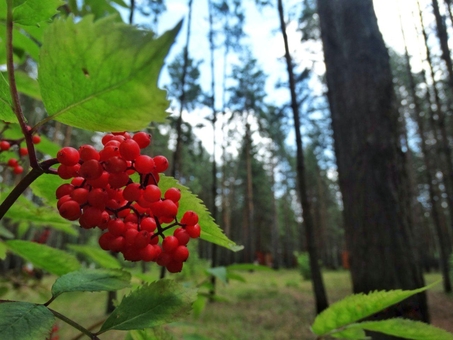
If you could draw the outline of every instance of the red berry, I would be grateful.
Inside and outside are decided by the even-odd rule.
[[[100,158],[99,152],[91,145],[86,144],[81,146],[80,146],[78,151],[79,151],[80,158],[82,161],[86,161],[92,159],[99,160]]]
[[[108,182],[110,184],[111,188],[120,188],[126,185],[129,181],[129,175],[123,172],[119,173],[111,173],[109,177]]]
[[[98,161],[94,159],[90,159],[92,160],[85,161],[81,166],[79,170],[79,173],[81,177],[83,177],[88,180],[93,180],[99,178],[103,173],[103,168],[99,161]]]
[[[152,217],[145,217],[144,219],[143,217],[140,223],[140,228],[141,230],[145,230],[149,232],[154,232],[157,227],[157,225],[154,218]]]
[[[159,187],[155,185],[151,184],[151,185],[146,186],[143,193],[143,198],[149,202],[156,202],[160,200],[161,198],[161,191]]]
[[[173,253],[173,260],[177,261],[178,262],[183,262],[187,260],[189,256],[189,251],[187,247],[182,245],[181,245],[177,247]]]
[[[161,266],[165,266],[172,261],[172,257],[171,254],[165,252],[161,252],[157,258],[156,263]]]
[[[132,137],[134,141],[136,141],[140,148],[142,149],[147,147],[151,142],[151,135],[145,132],[138,132]]]
[[[0,149],[1,151],[5,151],[9,150],[11,145],[10,144],[8,141],[2,140],[0,143]]]
[[[138,249],[144,248],[145,246],[149,244],[150,238],[150,234],[148,231],[144,230],[143,230],[139,232],[138,233],[135,237],[134,242],[134,246]]]
[[[179,201],[181,197],[181,193],[180,189],[176,188],[170,188],[165,192],[164,196],[165,198],[170,200],[174,202],[178,202]]]
[[[115,236],[113,235],[109,232],[105,232],[105,233],[101,235],[98,241],[100,246],[103,250],[110,250],[110,245]]]
[[[110,173],[121,173],[125,172],[127,168],[127,164],[125,160],[123,158],[116,156],[112,157],[110,157],[104,164],[105,170],[109,172]]]
[[[72,184],[66,183],[59,186],[56,191],[56,198],[59,199],[65,195],[70,195],[73,190],[74,190],[74,186]]]
[[[176,217],[178,208],[176,204],[172,201],[167,199],[163,201],[162,202],[160,207],[161,211],[161,216],[165,217],[169,217],[173,218]]]
[[[63,147],[57,154],[57,160],[62,164],[68,166],[72,166],[78,163],[78,162],[80,158],[79,152],[75,148],[69,147]]]
[[[190,236],[192,238],[196,238],[200,237],[201,231],[201,229],[199,225],[197,224],[193,225],[189,225],[185,228],[187,232]]]
[[[91,206],[96,207],[102,209],[104,209],[105,205],[109,198],[107,193],[104,189],[98,188],[93,188],[88,194],[87,198],[88,202]]]
[[[120,154],[124,159],[129,160],[133,160],[137,158],[140,154],[140,148],[138,144],[135,140],[131,139],[127,139],[121,143],[119,148]]]
[[[103,136],[102,139],[102,144],[105,145],[112,139],[114,135],[112,134],[107,134]]]
[[[28,154],[28,149],[26,147],[22,147],[20,148],[19,149],[19,155],[23,157],[23,156],[27,156]]]
[[[18,165],[16,165],[13,169],[13,173],[17,175],[22,173],[24,170],[22,166]]]
[[[173,236],[168,236],[163,240],[162,245],[163,251],[169,253],[173,252],[179,245],[179,242],[177,238]]]
[[[115,236],[119,236],[124,234],[126,230],[126,227],[124,223],[121,219],[113,219],[109,221],[107,227],[110,233]]]
[[[81,216],[81,212],[79,204],[76,201],[72,200],[68,200],[59,207],[59,212],[62,217],[68,220],[72,221],[76,220]]]
[[[18,160],[14,158],[10,158],[12,159],[9,159],[7,163],[9,165],[7,166],[14,167],[18,165]]]
[[[71,198],[75,201],[80,205],[81,205],[87,202],[88,195],[89,191],[87,189],[83,188],[75,188],[70,194]]]
[[[140,256],[142,260],[147,262],[155,260],[158,254],[158,252],[156,249],[156,247],[150,244],[149,244],[144,247],[145,248],[140,249]]]
[[[187,225],[196,225],[194,224],[198,223],[198,216],[195,212],[188,210],[190,211],[186,211],[181,219],[181,223]]]
[[[156,167],[156,171],[159,173],[165,172],[167,169],[169,165],[167,158],[163,156],[155,156],[153,159]]]
[[[180,245],[187,245],[190,239],[190,236],[186,230],[182,228],[178,228],[174,231],[173,235],[178,239]]]
[[[155,166],[153,158],[146,155],[141,155],[136,158],[135,163],[135,170],[140,173],[143,174],[147,174],[152,172],[155,168]]]
[[[39,135],[33,135],[32,138],[32,143],[35,144],[39,144],[41,141],[41,139]]]
[[[174,261],[170,261],[166,266],[167,270],[171,273],[177,273],[182,271],[183,264],[182,262]]]
[[[130,201],[135,201],[139,200],[142,194],[142,190],[139,183],[131,183],[126,186],[123,191],[123,196],[125,200]]]

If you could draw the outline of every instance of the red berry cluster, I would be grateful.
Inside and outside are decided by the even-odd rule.
[[[14,149],[17,150],[18,158],[9,158],[7,162],[2,164],[7,166],[12,169],[13,173],[17,175],[21,174],[24,170],[21,164],[21,158],[28,155],[28,149],[20,144],[24,141],[24,138],[16,139],[10,139],[0,138],[0,152],[10,151]],[[39,144],[41,140],[39,135],[36,134],[32,136],[32,140],[33,144]]]
[[[59,176],[64,179],[72,179],[71,183],[62,184],[56,191],[57,207],[61,216],[69,220],[79,220],[80,226],[87,229],[98,227],[105,232],[99,237],[99,243],[102,249],[122,253],[125,259],[131,261],[154,261],[167,268],[171,272],[180,272],[189,255],[187,244],[191,238],[200,237],[200,230],[197,213],[190,211],[185,212],[179,223],[176,217],[181,196],[180,189],[171,188],[162,193],[158,186],[160,174],[168,168],[168,160],[163,156],[154,156],[142,155],[140,151],[151,143],[151,136],[143,131],[132,135],[125,133],[106,134],[102,139],[103,149],[98,152],[92,145],[82,145],[78,150],[71,147],[64,147],[57,153],[57,160],[61,163],[57,171]],[[176,227],[172,236],[165,236],[164,231]],[[134,182],[132,174],[138,174],[139,181]]]

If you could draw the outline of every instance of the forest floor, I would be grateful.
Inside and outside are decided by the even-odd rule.
[[[165,326],[165,329],[177,339],[190,340],[205,340],[209,339],[222,340],[315,340],[309,328],[315,316],[314,303],[310,282],[303,281],[297,270],[240,272],[247,282],[231,281],[228,285],[218,284],[217,293],[223,300],[208,304],[198,319],[192,316],[181,322]],[[87,327],[102,321],[106,302],[106,293],[68,293],[62,295],[49,306]],[[442,285],[438,284],[428,291],[428,300],[433,324],[453,333],[453,295],[445,295],[442,291]],[[323,273],[330,303],[338,300],[351,293],[349,273],[345,271]],[[46,295],[39,296],[36,289],[32,292],[22,289],[14,295],[6,298],[40,302],[46,301]],[[75,339],[78,333],[72,328],[61,322],[59,333],[61,340]],[[125,338],[125,332],[113,331],[99,337],[103,340],[121,340]],[[426,274],[427,285],[440,279],[440,274]],[[54,278],[47,276],[43,283],[52,284]],[[89,339],[85,336],[79,339]]]

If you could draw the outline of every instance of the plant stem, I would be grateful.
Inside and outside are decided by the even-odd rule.
[[[1,203],[0,208],[0,221],[9,209],[31,183],[44,173],[53,173],[50,169],[51,166],[58,163],[57,159],[53,158],[42,162],[35,168],[32,169],[14,188],[8,195],[5,200]]]
[[[89,337],[90,339],[95,340],[100,340],[97,336],[79,324],[63,315],[56,311],[50,308],[48,308],[54,315],[56,317],[75,328],[81,332]]]
[[[16,116],[25,139],[28,151],[30,166],[34,169],[39,167],[33,142],[32,141],[32,134],[27,125],[22,110],[17,89],[14,70],[13,47],[12,40],[13,42],[13,15],[12,11],[13,5],[13,0],[7,0],[6,36],[6,56],[8,80],[12,102],[12,107],[13,111]]]

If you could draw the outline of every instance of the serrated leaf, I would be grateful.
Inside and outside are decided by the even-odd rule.
[[[11,123],[17,123],[17,119],[12,109],[12,105],[11,96],[8,83],[2,73],[0,77],[0,120]]]
[[[71,18],[57,20],[49,26],[44,35],[38,70],[41,93],[48,115],[65,124],[89,130],[110,131],[139,130],[148,126],[150,121],[164,121],[167,115],[165,111],[169,104],[164,91],[157,88],[157,83],[164,59],[178,32],[181,24],[156,39],[153,34],[122,23],[115,22],[115,17],[109,17],[93,22],[93,17],[89,16],[76,23]]]
[[[53,314],[44,305],[38,305],[26,302],[4,302],[0,304],[0,333],[2,339],[15,340],[29,340],[44,339],[48,336],[55,321]]]
[[[9,249],[10,250],[30,262],[36,267],[43,269],[53,274],[60,276],[79,269],[81,265],[75,257],[61,250],[55,249],[43,244],[40,244],[35,242],[20,240],[10,240],[5,242]]]
[[[345,330],[331,334],[332,337],[340,339],[349,339],[358,340],[371,339],[371,338],[367,336],[364,330],[360,328],[347,328]]]
[[[209,276],[209,274],[215,277],[226,284],[227,282],[228,284],[227,275],[227,270],[225,267],[221,266],[222,267],[215,267],[206,269],[205,271]]]
[[[18,6],[13,9],[13,21],[18,24],[32,26],[37,25],[43,21],[49,21],[54,15],[58,13],[57,8],[65,4],[60,0],[25,0],[22,4]]]
[[[406,339],[419,340],[431,340],[436,339],[449,340],[453,340],[453,334],[444,330],[422,322],[406,319],[394,318],[385,320],[364,322],[356,324],[354,326],[370,331],[378,332]]]
[[[368,294],[353,294],[333,304],[328,308],[322,312],[315,318],[312,329],[315,334],[321,336],[331,331],[342,327],[372,315],[409,297],[427,289],[438,283],[437,282],[428,286],[413,290],[402,290],[380,291],[372,292]]]
[[[93,246],[85,245],[81,245],[67,244],[67,248],[72,250],[87,257],[92,261],[102,267],[107,268],[121,268],[121,265],[119,261],[107,252],[99,248]]]
[[[150,284],[146,284],[135,290],[125,297],[104,323],[101,328],[99,334],[111,329],[122,330],[127,330],[149,328],[172,322],[189,314],[191,310],[191,306],[196,297],[196,290],[184,287],[176,282],[171,280],[161,280]]]
[[[172,177],[163,175],[160,176],[159,186],[162,192],[164,192],[171,187],[175,187],[181,190],[181,198],[179,202],[179,208],[178,217],[181,218],[184,212],[188,210],[191,210],[197,213],[199,217],[199,224],[201,228],[201,234],[200,238],[209,242],[216,244],[234,251],[238,251],[244,248],[236,244],[227,237],[215,222],[210,213],[207,209],[203,202],[186,187],[182,185]]]
[[[56,280],[51,289],[52,296],[55,297],[65,292],[86,291],[116,291],[130,286],[131,275],[129,272],[117,269],[82,269],[77,271],[71,272],[61,276]]]

